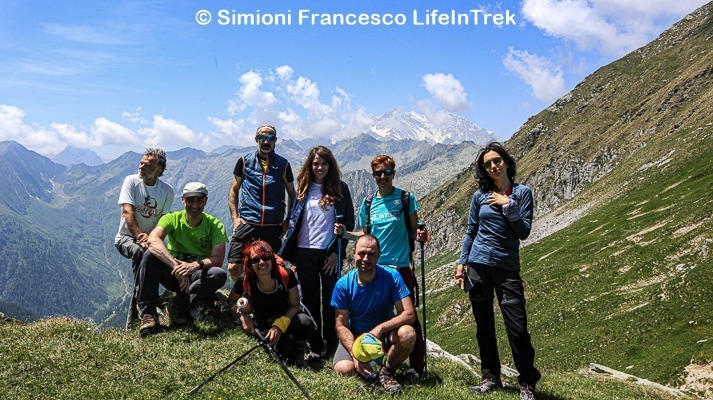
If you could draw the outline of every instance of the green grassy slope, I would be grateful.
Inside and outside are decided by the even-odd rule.
[[[189,398],[186,393],[196,385],[252,347],[254,342],[236,329],[207,336],[205,327],[174,331],[146,339],[138,339],[136,332],[126,333],[115,330],[97,330],[94,324],[61,318],[46,320],[28,324],[0,322],[0,335],[4,338],[0,345],[0,391],[5,399],[41,398],[46,399],[119,399],[168,399]],[[206,399],[302,399],[302,394],[279,367],[259,349],[201,389],[193,398]],[[631,399],[670,399],[670,395],[630,383],[599,378],[574,373],[547,370],[537,399],[599,399],[608,398]],[[402,399],[460,399],[472,396],[469,388],[477,379],[464,368],[441,359],[429,358],[430,379],[422,383],[406,386]],[[361,398],[390,399],[380,388],[368,387],[356,378],[339,377],[328,367],[321,371],[291,370],[313,399]],[[517,398],[516,390],[507,390],[487,397],[494,400]]]
[[[597,206],[588,215],[564,229],[522,249],[523,268],[531,331],[537,351],[537,364],[548,368],[575,370],[594,362],[659,382],[671,384],[682,384],[685,366],[692,363],[705,364],[713,361],[711,311],[713,307],[713,218],[713,198],[710,187],[713,170],[713,132],[708,128],[650,141],[648,157],[658,155],[646,170],[637,166],[647,165],[635,155],[620,163],[615,171],[579,195],[581,201],[590,200],[613,188],[620,192],[618,196]],[[470,306],[465,294],[453,287],[433,293],[429,299],[429,335],[451,353],[477,353]],[[454,243],[453,248],[430,260],[429,290],[447,285],[455,267],[438,267],[456,259],[458,244]],[[499,329],[502,358],[510,360],[504,329]],[[461,308],[460,314],[455,311],[456,304]]]

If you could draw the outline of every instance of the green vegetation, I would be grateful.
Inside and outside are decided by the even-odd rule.
[[[100,330],[93,324],[76,320],[57,318],[26,324],[0,322],[0,335],[4,338],[0,345],[0,391],[5,399],[41,398],[46,399],[99,399],[110,398],[145,399],[169,399],[186,398],[189,390],[251,348],[255,342],[237,330],[215,331],[204,325],[169,332],[146,339],[138,339],[136,331],[128,333],[112,329]],[[259,348],[206,385],[193,397],[199,399],[302,399],[301,392],[280,368]],[[646,389],[631,383],[597,378],[576,373],[547,370],[539,388],[538,399],[550,400],[561,399],[671,399],[669,395],[656,390]],[[472,397],[469,387],[477,382],[477,378],[461,366],[442,359],[429,358],[429,379],[422,383],[405,386],[401,399],[459,399]],[[320,372],[290,369],[313,399],[390,398],[380,387],[370,387],[357,378],[342,378],[326,367]],[[517,390],[510,389],[487,397],[494,400],[517,399]]]

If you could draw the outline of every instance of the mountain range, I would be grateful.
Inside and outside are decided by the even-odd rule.
[[[122,259],[113,247],[113,239],[117,231],[120,214],[117,204],[118,192],[125,176],[136,172],[141,155],[130,151],[109,162],[95,165],[80,161],[81,156],[89,153],[65,148],[65,155],[76,154],[78,158],[61,165],[14,142],[0,142],[0,164],[6,172],[0,179],[0,233],[0,257],[19,260],[16,268],[8,264],[0,269],[0,311],[20,319],[51,315],[68,315],[113,324],[120,324],[116,311],[122,314],[127,294],[131,290],[129,263]],[[444,144],[406,139],[396,140],[377,139],[366,134],[330,145],[343,171],[343,178],[350,186],[358,210],[359,200],[375,189],[369,167],[370,160],[377,154],[388,154],[395,158],[397,165],[397,184],[422,197],[458,172],[454,165],[467,166],[486,138],[477,143],[467,141],[456,144]],[[255,150],[255,146],[243,147],[224,146],[209,152],[188,148],[167,153],[167,166],[163,179],[174,187],[177,194],[188,181],[202,181],[208,186],[210,195],[206,211],[223,220],[230,230],[226,201],[234,164],[240,156]],[[278,140],[277,152],[289,160],[296,176],[309,149],[305,144],[289,140]],[[35,296],[41,282],[43,291],[52,295],[38,301]],[[176,196],[172,209],[181,209],[180,196]]]
[[[546,367],[575,370],[596,362],[659,382],[683,387],[691,380],[706,386],[704,398],[712,397],[713,361],[713,312],[713,197],[710,190],[713,174],[713,3],[707,4],[670,28],[653,42],[592,73],[573,90],[531,118],[505,144],[519,164],[516,180],[532,188],[535,201],[534,229],[521,251],[522,269],[529,314],[528,322],[538,354],[537,363]],[[441,345],[453,352],[471,352],[473,323],[468,301],[451,283],[475,186],[473,164],[422,200],[426,223],[432,230],[428,292],[432,321],[428,331],[438,337]],[[508,343],[501,331],[499,343]],[[500,353],[510,355],[505,346]]]
[[[505,144],[518,161],[517,181],[532,187],[536,206],[532,234],[520,252],[528,307],[528,323],[536,351],[536,365],[548,371],[579,371],[593,362],[684,389],[697,383],[703,398],[710,398],[713,366],[713,280],[713,197],[710,190],[713,162],[713,3],[708,3],[673,26],[653,42],[592,73],[573,90],[531,118]],[[77,165],[64,168],[14,143],[0,143],[0,163],[8,173],[0,178],[0,258],[16,261],[0,270],[0,301],[43,315],[63,313],[113,323],[124,309],[125,279],[118,278],[129,271],[128,261],[120,259],[110,243],[118,224],[117,190],[124,176],[135,171],[139,155],[131,152],[100,166]],[[420,214],[433,234],[425,255],[428,336],[452,353],[473,354],[477,349],[468,296],[451,283],[475,186],[473,160],[478,143],[450,145],[408,141],[380,141],[364,135],[331,146],[355,192],[372,190],[367,161],[381,151],[397,155],[397,185],[409,189],[439,171],[442,175],[420,190]],[[188,180],[204,180],[212,193],[207,210],[226,220],[225,200],[233,162],[249,148],[224,148],[220,154],[188,149],[170,153],[166,179],[177,188]],[[277,150],[298,166],[306,151],[296,143],[280,140]],[[498,326],[499,350],[505,364],[512,363],[504,331]]]

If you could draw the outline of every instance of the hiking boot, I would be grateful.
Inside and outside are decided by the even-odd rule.
[[[159,325],[158,322],[158,318],[154,315],[150,313],[144,313],[141,318],[141,326],[139,330],[140,337],[146,337],[153,334],[157,333]]]
[[[535,387],[531,385],[525,384],[524,384],[520,386],[520,400],[535,400]]]
[[[322,368],[323,366],[324,361],[320,355],[314,352],[309,352],[305,357],[306,362],[309,367],[316,369]]]
[[[404,376],[406,380],[406,382],[411,383],[416,383],[420,382],[423,378],[423,370],[420,371],[414,368],[409,368],[404,372]]]
[[[296,368],[304,368],[308,365],[305,359],[306,347],[297,347],[294,354],[293,358],[293,362]]]
[[[379,373],[379,381],[388,394],[397,394],[402,391],[402,387],[396,380],[393,373],[389,371],[386,367],[382,367]]]
[[[504,387],[503,386],[501,379],[484,378],[480,385],[471,387],[472,392],[480,394],[488,393]]]
[[[191,319],[190,315],[188,311],[188,304],[187,300],[178,295],[171,299],[166,310],[168,314],[172,326],[184,326],[188,324]]]

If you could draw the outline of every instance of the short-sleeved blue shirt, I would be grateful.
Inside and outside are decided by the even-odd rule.
[[[365,286],[361,286],[358,282],[358,270],[354,269],[338,280],[332,295],[331,305],[337,309],[349,311],[349,329],[358,334],[369,331],[379,324],[394,317],[394,306],[397,301],[409,296],[410,293],[398,271],[394,269],[377,265],[375,278]]]

